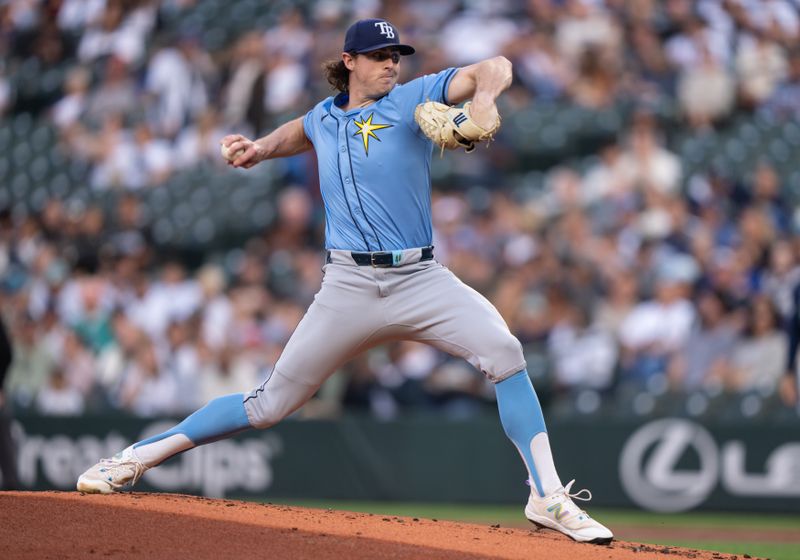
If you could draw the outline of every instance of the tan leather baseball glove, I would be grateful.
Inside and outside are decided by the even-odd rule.
[[[469,111],[471,102],[467,102],[463,107],[453,107],[434,101],[428,101],[417,105],[415,112],[415,119],[425,135],[443,149],[453,149],[464,148],[467,153],[472,152],[478,142],[492,140],[500,126],[500,119],[499,114],[492,128],[487,130],[477,125],[472,119]]]

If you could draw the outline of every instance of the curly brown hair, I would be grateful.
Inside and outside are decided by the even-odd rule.
[[[342,59],[337,60],[332,60],[324,63],[323,66],[326,78],[331,87],[341,92],[347,92],[349,87],[349,81],[350,71],[345,65]]]

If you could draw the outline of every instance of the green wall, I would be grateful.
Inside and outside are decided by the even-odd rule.
[[[347,418],[336,421],[287,421],[267,431],[249,433],[187,452],[148,472],[136,489],[237,497],[276,498],[522,503],[528,490],[524,483],[526,474],[517,453],[494,418],[450,422],[428,417],[383,423],[367,418]],[[591,488],[594,505],[627,507],[637,506],[656,511],[682,511],[692,509],[732,509],[746,511],[800,511],[800,431],[796,425],[703,425],[686,419],[670,418],[637,423],[632,421],[551,422],[549,431],[556,463],[564,482],[576,478],[576,488]],[[27,415],[15,420],[15,436],[19,445],[18,462],[23,483],[30,489],[72,489],[77,476],[100,457],[109,457],[128,444],[171,427],[175,422],[112,416],[55,419]]]

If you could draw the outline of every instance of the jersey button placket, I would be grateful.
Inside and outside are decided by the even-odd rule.
[[[349,205],[352,216],[356,219],[359,230],[365,237],[369,245],[367,250],[377,250],[379,246],[379,242],[373,233],[370,224],[368,223],[359,203],[358,193],[356,191],[355,183],[351,174],[351,164],[347,146],[348,146],[347,133],[347,125],[340,128],[338,140],[340,146],[339,167],[342,179],[347,195],[347,204]],[[350,120],[345,122],[349,124]]]

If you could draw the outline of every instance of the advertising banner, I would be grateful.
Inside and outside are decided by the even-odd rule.
[[[517,453],[494,418],[450,422],[432,418],[386,422],[350,417],[335,421],[287,421],[266,431],[253,431],[187,452],[146,473],[136,490],[200,494],[213,497],[375,500],[447,502],[525,503],[527,474]],[[627,421],[551,422],[549,431],[558,470],[564,482],[577,478],[576,487],[592,489],[593,505],[640,508],[671,513],[696,509],[800,511],[800,431],[797,426],[724,425],[711,427],[685,418],[662,418],[639,423]],[[24,416],[13,421],[20,478],[27,489],[72,490],[79,474],[101,457],[109,457],[131,443],[164,431],[176,423],[170,420],[150,420],[117,416],[58,418]]]

